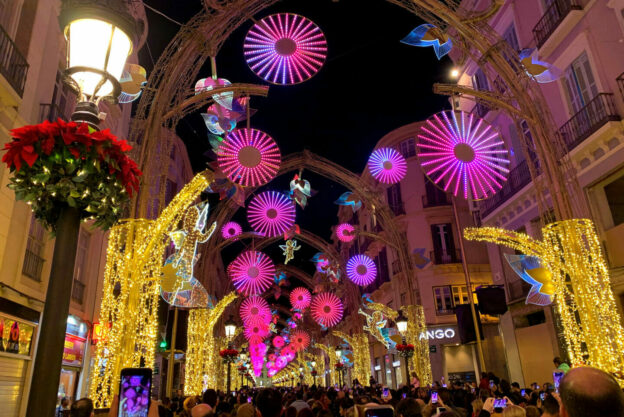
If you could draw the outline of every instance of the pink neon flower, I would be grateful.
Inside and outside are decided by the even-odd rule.
[[[311,294],[307,289],[302,287],[299,287],[292,290],[290,294],[290,300],[292,307],[298,309],[302,310],[306,308],[310,305],[311,298]]]
[[[254,320],[247,323],[244,328],[244,334],[247,339],[252,343],[259,343],[263,341],[270,333],[268,325],[261,320]]]
[[[356,235],[355,232],[355,228],[351,224],[347,223],[340,223],[336,228],[336,235],[339,240],[346,243],[350,242],[354,240]]]
[[[269,237],[281,236],[286,230],[293,226],[295,219],[295,203],[285,195],[281,193],[273,191],[265,191],[255,196],[249,204],[247,214],[249,222],[255,231],[264,236]]]
[[[467,115],[462,111],[444,111],[430,117],[422,127],[418,139],[417,147],[421,166],[431,181],[447,192],[452,192],[454,196],[462,195],[465,199],[478,200],[488,198],[501,189],[509,174],[509,164],[508,153],[500,136],[488,123],[472,114]]]
[[[219,167],[230,180],[245,186],[258,186],[269,182],[276,174],[279,168],[281,160],[281,154],[275,142],[268,134],[256,129],[239,128],[231,131],[219,146],[217,153]]]
[[[399,182],[405,177],[407,170],[407,165],[404,157],[399,152],[392,148],[385,147],[374,150],[368,160],[368,168],[374,178],[383,183],[388,184],[394,184]]]
[[[244,323],[251,322],[255,320],[260,320],[265,323],[269,323],[271,319],[271,311],[267,302],[264,298],[257,296],[251,296],[242,301],[239,311],[240,315]]]
[[[369,256],[359,254],[361,255],[355,255],[348,260],[346,267],[347,275],[351,281],[360,286],[366,286],[373,282],[377,275],[377,268],[374,262]]]
[[[266,254],[256,251],[247,251],[240,254],[228,267],[228,274],[231,278],[236,289],[245,295],[251,295],[260,294],[266,290],[271,286],[275,272],[274,264]]]
[[[305,350],[310,344],[310,337],[306,331],[302,330],[296,330],[291,336],[291,344],[297,352],[298,351]]]
[[[283,347],[285,344],[284,338],[280,336],[275,336],[272,342],[274,347],[279,348]]]
[[[331,327],[337,324],[342,319],[343,313],[343,306],[341,301],[334,293],[324,292],[313,297],[311,304],[311,309],[312,315],[316,322],[326,327]]]
[[[320,70],[327,56],[327,43],[323,33],[316,24],[304,17],[295,14],[281,13],[268,16],[255,23],[246,35],[244,42],[244,54],[248,64],[252,71],[262,78],[272,83],[285,85],[300,83],[310,78]]]
[[[242,233],[242,229],[240,225],[237,223],[232,221],[227,223],[222,227],[221,232],[224,239],[233,239],[241,235]]]

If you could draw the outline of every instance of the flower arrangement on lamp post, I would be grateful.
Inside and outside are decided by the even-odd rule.
[[[404,358],[405,364],[406,377],[406,381],[409,381],[409,367],[408,362],[410,357],[411,358],[414,354],[415,347],[411,344],[407,344],[403,343],[404,344],[398,344],[397,343],[396,348],[400,356]]]
[[[228,349],[222,349],[219,353],[222,359],[224,364],[233,363],[237,360],[239,353],[239,351],[235,349],[231,348],[226,348]]]
[[[336,372],[338,372],[339,380],[341,388],[343,385],[343,373],[345,369],[344,364],[340,362],[339,362],[334,365]]]
[[[312,370],[310,373],[311,376],[313,377],[314,385],[316,385],[316,377],[318,374],[316,370]]]

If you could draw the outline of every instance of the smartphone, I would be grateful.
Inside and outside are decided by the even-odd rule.
[[[492,389],[494,388],[494,381],[490,381],[489,384],[489,388]]]
[[[121,372],[119,395],[119,402],[118,417],[147,417],[150,404],[150,398],[152,379],[152,369],[146,368],[124,368]]]
[[[402,396],[403,399],[405,399],[407,395],[406,393],[403,393]]]
[[[541,393],[540,394],[540,400],[543,401],[544,401],[545,397],[545,393],[543,392]]]
[[[384,397],[388,397],[389,393],[389,389],[387,388],[383,388],[382,395]]]
[[[553,373],[553,378],[555,390],[558,394],[559,390],[559,387],[561,378],[564,376],[564,372],[560,371],[556,371],[554,372]]]
[[[494,400],[494,406],[495,410],[497,408],[501,409],[506,407],[507,405],[507,399],[503,398],[498,398]]]
[[[471,393],[474,394],[475,394],[476,390],[476,388],[472,387],[471,389]]]
[[[252,397],[250,396],[248,397],[247,398],[247,403],[251,403],[252,401]]]
[[[442,386],[443,388],[447,388],[447,384],[443,383]]]
[[[433,403],[437,403],[438,401],[438,392],[436,391],[432,391],[431,394],[431,402]]]
[[[521,391],[521,396],[525,397],[524,396],[526,395],[526,391],[527,390],[523,389]]]

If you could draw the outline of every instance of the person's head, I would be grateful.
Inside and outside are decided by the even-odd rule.
[[[187,398],[186,398],[183,403],[183,407],[185,411],[190,412],[191,409],[196,406],[198,402],[196,398],[192,396]]]
[[[238,407],[236,417],[255,417],[255,409],[252,405],[248,403],[244,403]]]
[[[557,367],[561,365],[562,363],[562,359],[561,361],[560,357],[554,357],[553,360],[554,365]]]
[[[624,416],[624,394],[613,376],[601,370],[591,367],[581,367],[570,370],[562,379],[559,388],[562,403],[560,417],[592,417],[596,416],[609,417]]]
[[[67,397],[63,397],[60,404],[62,408],[65,408],[69,406],[69,399]]]
[[[411,374],[412,378],[419,379],[416,372],[413,371]]]
[[[314,414],[311,408],[307,407],[306,407],[304,408],[303,408],[298,412],[297,417],[313,417],[314,415]]]
[[[539,409],[535,406],[530,405],[525,408],[526,417],[540,417],[541,415],[541,413]]]
[[[207,417],[212,414],[214,414],[211,406],[205,403],[200,403],[191,408],[190,413],[191,413],[191,417]]]
[[[304,394],[304,393],[303,389],[300,389],[296,391],[296,399],[299,400],[303,400]]]
[[[405,398],[400,401],[396,406],[396,417],[421,417],[421,407],[415,399],[411,398]]]
[[[526,417],[526,414],[525,409],[519,406],[511,404],[507,405],[503,410],[502,413],[502,417]]]
[[[291,406],[286,409],[286,414],[285,412],[286,417],[297,417],[297,408]]]
[[[207,389],[203,394],[202,399],[202,403],[207,404],[212,408],[214,409],[216,406],[218,398],[217,392],[213,389]]]
[[[542,402],[542,410],[546,417],[554,416],[558,416],[559,412],[559,403],[556,398],[549,394],[546,394],[544,399]]]
[[[93,415],[94,407],[92,400],[88,398],[83,398],[74,402],[70,409],[70,417],[90,417]]]
[[[511,387],[516,390],[520,390],[520,386],[518,382],[513,382],[512,384],[511,382]]]
[[[163,406],[168,407],[171,403],[171,401],[169,397],[165,397],[164,399],[163,397],[162,404]]]
[[[507,380],[503,379],[501,379],[500,382],[500,388],[503,393],[507,393],[510,392],[511,388],[511,386]]]
[[[279,417],[282,411],[282,398],[280,392],[276,390],[268,388],[260,390],[256,397],[256,402],[257,408],[260,413],[262,417]]]
[[[479,414],[483,408],[483,402],[479,397],[471,402],[471,405],[474,412],[474,415],[479,415]]]

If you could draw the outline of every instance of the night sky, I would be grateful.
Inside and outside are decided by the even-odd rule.
[[[302,84],[291,86],[270,86],[268,98],[252,98],[252,107],[258,111],[251,119],[251,126],[269,133],[276,141],[283,155],[308,149],[358,173],[363,171],[370,153],[379,139],[389,132],[403,125],[424,119],[449,105],[446,97],[432,94],[433,82],[447,82],[452,63],[446,58],[438,62],[432,49],[411,47],[398,42],[423,21],[405,10],[383,1],[341,0],[285,0],[260,13],[256,19],[278,12],[298,13],[311,19],[324,31],[328,44],[328,59],[317,75]],[[297,224],[329,240],[332,226],[337,222],[337,206],[333,203],[346,189],[329,180],[305,171],[303,177],[311,182],[312,188],[318,192],[310,201],[306,210],[297,209]],[[249,69],[243,57],[243,38],[253,23],[249,21],[242,25],[224,45],[217,57],[218,76],[235,82],[267,84]],[[185,141],[195,173],[204,169],[208,159],[204,155],[209,148],[206,128],[199,111],[186,117],[178,126],[178,134]],[[140,55],[141,64],[150,72],[152,64],[179,29],[177,25],[146,9],[149,22],[148,48],[144,47]],[[180,2],[165,0],[145,0],[146,4],[159,10],[179,22],[186,22],[203,7],[199,0]],[[313,275],[314,265],[308,261],[317,250],[303,246],[293,264]],[[294,173],[288,173],[258,190],[271,189],[286,191]],[[222,254],[226,264],[244,248],[243,243],[236,243]],[[274,259],[283,259],[279,247],[275,245],[265,251]],[[233,217],[249,230],[243,209]],[[200,73],[200,77],[209,77],[211,73],[208,62]]]

